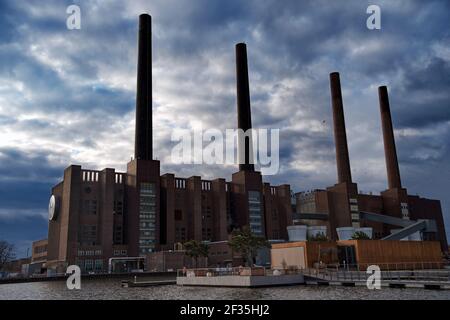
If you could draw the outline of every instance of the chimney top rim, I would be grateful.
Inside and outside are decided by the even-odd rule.
[[[140,20],[141,19],[143,18],[147,18],[151,19],[151,15],[148,13],[143,13],[139,15]]]

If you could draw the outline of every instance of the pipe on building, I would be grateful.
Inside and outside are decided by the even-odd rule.
[[[380,86],[378,89],[379,101],[381,117],[383,137],[387,172],[388,183],[389,189],[396,188],[401,188],[401,181],[399,168],[394,136],[390,107],[388,93],[386,86]]]
[[[135,139],[135,159],[148,160],[152,160],[152,75],[152,58],[151,35],[151,16],[147,14],[141,14],[139,17],[138,53],[137,78],[136,116]]]
[[[336,151],[337,172],[338,176],[338,183],[348,182],[351,183],[352,181],[350,166],[348,147],[347,143],[345,123],[341,90],[340,77],[338,72],[334,72],[330,74],[330,82],[332,106],[333,113],[334,135]]]
[[[252,128],[250,102],[249,83],[248,72],[247,51],[245,43],[238,43],[236,46],[236,67],[237,89],[237,102],[238,124],[238,128],[246,132],[247,130]],[[254,171],[254,164],[250,162],[250,157],[252,150],[252,139],[250,137],[245,139],[245,147],[243,163],[239,162],[239,171]]]

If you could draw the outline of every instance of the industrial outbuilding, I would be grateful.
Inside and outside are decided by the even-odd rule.
[[[365,270],[370,265],[377,265],[383,270],[420,269],[437,269],[442,268],[442,255],[439,242],[435,241],[413,241],[381,240],[345,240],[333,242],[305,241],[273,244],[271,250],[271,260],[272,268],[277,269],[281,269],[298,268],[298,269],[339,266],[358,270]]]

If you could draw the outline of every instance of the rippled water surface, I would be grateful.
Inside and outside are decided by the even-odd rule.
[[[140,288],[122,288],[119,279],[105,279],[101,280],[83,280],[81,290],[67,290],[65,281],[10,284],[0,284],[0,299],[48,299],[52,300],[63,299],[181,299],[250,299],[300,300],[317,299],[389,299],[441,299],[450,300],[450,290],[398,289],[389,288],[373,291],[363,287],[319,286],[298,286],[263,288],[218,288],[196,287],[182,287],[174,285]]]

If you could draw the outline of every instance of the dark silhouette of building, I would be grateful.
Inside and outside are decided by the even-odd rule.
[[[48,266],[55,269],[68,264],[77,264],[85,271],[107,271],[108,259],[127,256],[135,257],[155,251],[171,249],[175,244],[194,239],[200,241],[225,241],[233,229],[248,225],[254,233],[270,239],[287,239],[286,227],[292,223],[291,191],[289,185],[272,186],[262,181],[261,173],[255,170],[249,159],[251,140],[247,139],[245,146],[245,161],[229,183],[224,179],[204,180],[198,176],[181,178],[169,173],[160,175],[160,162],[152,158],[151,16],[144,14],[139,18],[139,39],[136,114],[135,157],[128,163],[126,172],[117,172],[109,167],[100,171],[83,169],[77,165],[72,165],[65,170],[63,180],[52,189],[55,213],[49,221]],[[246,130],[251,128],[251,121],[246,44],[236,44],[238,127]]]
[[[301,192],[296,194],[296,212],[295,216],[296,222],[311,225],[326,225],[329,237],[335,241],[339,238],[335,228],[348,227],[360,228],[369,227],[373,229],[374,238],[380,239],[387,236],[398,227],[387,223],[373,221],[368,219],[361,218],[361,212],[374,213],[401,219],[415,221],[423,219],[434,220],[435,226],[432,231],[428,230],[423,232],[419,235],[425,240],[440,240],[442,251],[447,251],[447,241],[441,207],[439,200],[428,199],[413,195],[408,195],[406,188],[402,188],[396,150],[391,115],[388,94],[386,86],[381,86],[378,90],[387,173],[388,189],[377,195],[360,193],[356,183],[352,182],[344,118],[343,106],[339,73],[333,71],[330,75],[332,105],[334,124],[334,132],[336,148],[336,158],[338,178],[338,183],[324,190],[316,190],[308,192]]]
[[[199,175],[186,178],[176,177],[173,173],[160,174],[160,162],[153,159],[152,120],[151,16],[144,14],[139,17],[139,40],[136,108],[135,156],[127,165],[127,172],[117,172],[110,167],[100,171],[83,169],[78,165],[72,165],[65,169],[63,180],[52,188],[52,195],[49,207],[49,223],[46,267],[50,270],[63,270],[66,265],[77,264],[85,271],[106,271],[110,258],[146,256],[150,252],[173,249],[177,244],[191,239],[221,243],[227,241],[233,229],[249,226],[253,233],[272,240],[288,240],[287,227],[299,222],[311,225],[326,225],[329,238],[337,239],[336,228],[349,227],[372,227],[376,238],[386,236],[393,227],[381,222],[365,221],[359,213],[365,211],[406,219],[434,219],[437,224],[437,231],[424,235],[425,240],[439,240],[445,251],[447,246],[440,202],[409,195],[401,185],[386,86],[379,89],[389,188],[380,195],[369,195],[358,193],[357,183],[352,182],[346,134],[339,73],[332,73],[330,77],[338,178],[337,184],[324,190],[296,194],[296,205],[293,206],[290,186],[286,184],[275,186],[263,182],[261,173],[255,170],[251,160],[252,150],[251,139],[246,138],[239,171],[233,174],[230,182],[220,178],[204,181]],[[245,130],[252,129],[246,44],[240,42],[236,47],[236,63],[238,128]]]

